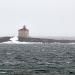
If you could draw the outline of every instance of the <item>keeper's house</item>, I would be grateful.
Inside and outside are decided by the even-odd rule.
[[[28,38],[29,36],[29,31],[24,24],[23,28],[18,30],[18,38]]]

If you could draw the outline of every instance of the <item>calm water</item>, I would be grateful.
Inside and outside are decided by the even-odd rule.
[[[0,44],[0,75],[75,75],[75,44],[59,44],[55,43],[53,44],[26,44],[28,45],[24,44]]]

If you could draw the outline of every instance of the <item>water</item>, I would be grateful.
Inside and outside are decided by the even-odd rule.
[[[0,75],[75,75],[75,44],[63,44],[57,43],[53,43],[51,44],[0,44]]]

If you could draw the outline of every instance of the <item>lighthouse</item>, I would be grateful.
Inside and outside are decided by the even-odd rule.
[[[18,30],[18,38],[24,38],[22,39],[27,38],[29,37],[29,31],[24,24],[23,28]]]

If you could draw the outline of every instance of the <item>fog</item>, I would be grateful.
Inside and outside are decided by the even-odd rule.
[[[34,0],[1,0],[0,3],[0,36],[8,36],[10,35],[17,36],[18,30],[18,29],[22,28],[23,24],[24,26],[25,24],[30,31],[30,36],[72,36],[70,37],[75,36],[75,0],[36,0],[38,1]]]

